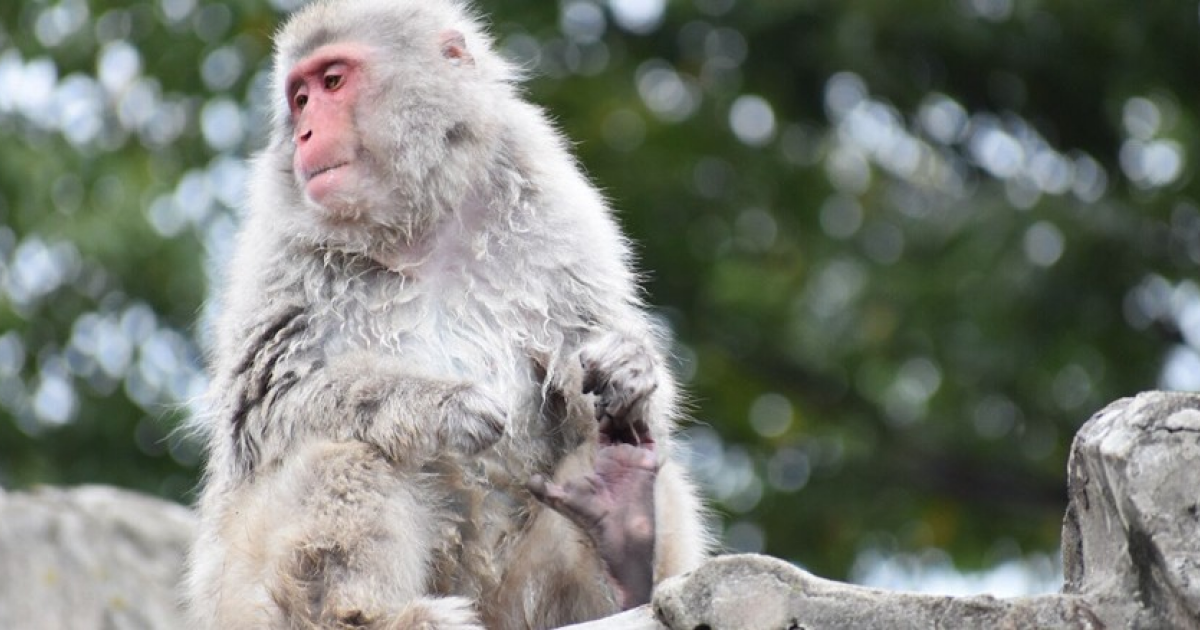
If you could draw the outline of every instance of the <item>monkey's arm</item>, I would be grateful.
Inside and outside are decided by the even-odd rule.
[[[260,327],[259,335],[248,335],[239,363],[226,371],[225,404],[237,462],[245,468],[286,456],[297,439],[314,435],[341,441],[358,440],[377,446],[391,460],[402,462],[426,459],[444,448],[458,453],[474,453],[494,443],[504,432],[506,414],[504,408],[476,385],[412,375],[396,358],[360,349],[328,358],[306,332],[308,327],[302,312],[293,310]]]
[[[653,587],[656,540],[655,483],[658,474],[657,437],[664,437],[668,418],[662,397],[671,393],[660,389],[660,382],[671,383],[658,372],[662,368],[651,340],[635,334],[606,331],[595,334],[579,353],[578,362],[582,371],[581,392],[594,395],[597,448],[592,472],[554,483],[537,474],[527,484],[534,496],[576,525],[587,536],[604,565],[606,576],[622,609],[628,609],[648,602]]]
[[[674,452],[671,429],[678,414],[675,382],[664,363],[661,337],[645,319],[626,319],[623,323],[618,316],[606,320],[615,324],[607,331],[594,332],[579,354],[578,361],[584,375],[581,383],[575,384],[575,391],[586,390],[594,395],[597,438],[601,452],[609,445],[622,442],[652,448],[659,470],[652,481],[657,499],[649,510],[654,516],[653,577],[659,580],[693,569],[707,557],[713,544],[705,519],[705,510],[683,468],[672,459]],[[636,494],[627,490],[622,500],[636,502]]]
[[[657,461],[652,447],[618,443],[602,447],[597,454],[594,473],[568,480],[561,485],[550,482],[538,474],[529,481],[529,490],[541,501],[570,520],[586,534],[598,552],[622,610],[626,610],[649,602],[653,584],[655,540],[655,517],[654,484],[657,473]]]

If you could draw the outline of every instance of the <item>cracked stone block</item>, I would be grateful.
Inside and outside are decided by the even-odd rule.
[[[1070,504],[1064,522],[1063,549],[1066,592],[1086,596],[1110,628],[1200,628],[1200,403],[1200,396],[1194,394],[1150,392],[1115,402],[1094,416],[1077,434],[1068,468]]]

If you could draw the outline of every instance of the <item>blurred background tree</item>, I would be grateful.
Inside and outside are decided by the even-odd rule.
[[[1105,403],[1149,388],[1200,389],[1200,211],[1194,165],[1200,97],[1200,9],[1196,2],[1139,3],[1110,0],[759,0],[529,0],[484,5],[503,51],[531,71],[528,94],[551,110],[638,243],[650,298],[677,334],[676,367],[692,394],[695,420],[686,430],[694,469],[711,499],[728,549],[771,552],[830,577],[886,584],[891,574],[951,566],[963,571],[1020,563],[1026,586],[1050,588],[1063,507],[1066,452],[1075,429]],[[230,243],[245,174],[242,159],[261,144],[269,37],[294,0],[33,0],[0,6],[0,476],[0,485],[111,483],[189,502],[199,474],[199,449],[179,428],[203,387],[204,299]]]

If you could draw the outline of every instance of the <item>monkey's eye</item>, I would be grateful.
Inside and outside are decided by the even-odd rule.
[[[334,73],[329,73],[324,76],[323,82],[325,90],[332,91],[338,89],[343,83],[343,75]]]
[[[308,96],[303,93],[297,93],[293,98],[294,104],[297,110],[303,110],[308,101]]]

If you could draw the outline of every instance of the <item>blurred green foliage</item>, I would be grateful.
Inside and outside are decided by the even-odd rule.
[[[638,243],[650,298],[677,334],[677,366],[694,402],[688,436],[696,473],[717,510],[727,545],[787,557],[830,577],[846,577],[862,556],[945,548],[960,567],[990,566],[1016,555],[1055,550],[1064,506],[1064,470],[1071,437],[1080,424],[1107,402],[1150,388],[1200,389],[1200,214],[1195,166],[1200,95],[1200,10],[1195,2],[1142,3],[1107,0],[867,0],[526,1],[482,6],[504,51],[531,70],[528,96],[550,110]],[[112,483],[188,501],[198,477],[198,452],[178,427],[202,388],[203,303],[236,221],[244,174],[240,160],[261,144],[269,37],[289,7],[285,0],[37,0],[0,6],[0,376],[0,485]]]

